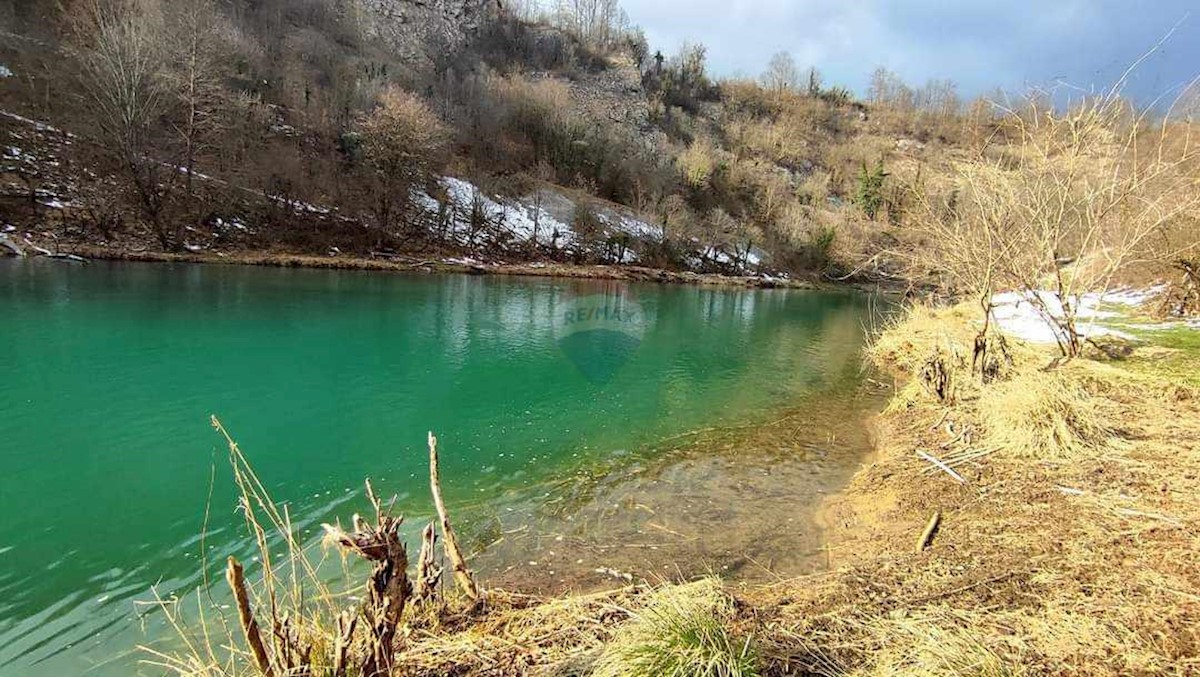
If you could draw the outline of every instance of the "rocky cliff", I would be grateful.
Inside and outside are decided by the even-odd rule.
[[[415,59],[431,56],[439,51],[456,49],[501,12],[500,0],[360,0],[369,18],[368,31],[387,42],[404,58]]]

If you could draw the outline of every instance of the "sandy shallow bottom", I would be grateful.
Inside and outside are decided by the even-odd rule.
[[[560,480],[526,502],[485,518],[471,516],[477,541],[489,543],[473,562],[490,586],[548,594],[601,589],[623,581],[686,580],[709,573],[744,582],[767,582],[826,569],[829,561],[818,513],[825,498],[840,491],[873,452],[872,420],[886,397],[886,388],[869,380],[852,396],[844,399],[802,402],[772,421],[735,428],[703,430],[665,442],[648,458],[631,458],[610,468],[587,471]]]

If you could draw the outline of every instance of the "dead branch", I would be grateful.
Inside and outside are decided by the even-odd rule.
[[[274,677],[274,671],[261,636],[260,630],[251,608],[244,578],[244,568],[235,557],[229,556],[227,562],[226,579],[232,590],[237,605],[241,627],[252,652],[257,666],[264,677]]]
[[[446,555],[450,561],[456,582],[463,591],[471,600],[476,601],[481,598],[481,594],[463,556],[451,524],[441,493],[438,465],[437,440],[431,431],[428,436],[428,443],[430,458],[430,473],[431,491],[439,517],[443,538],[443,544]]]
[[[918,456],[927,461],[940,470],[941,470],[960,483],[966,484],[966,480],[962,476],[941,460],[922,450],[916,450]]]
[[[348,652],[357,622],[357,617],[347,612],[342,612],[337,619],[338,632],[331,677],[345,677],[346,672]]]
[[[940,525],[941,517],[940,511],[935,511],[932,515],[930,519],[917,542],[917,552],[920,552],[929,547]]]
[[[423,603],[431,600],[441,577],[441,568],[437,566],[434,555],[437,538],[435,523],[431,522],[423,529],[422,540],[418,563],[417,579],[414,596],[415,600]]]
[[[324,525],[327,532],[339,545],[374,563],[374,568],[368,582],[368,598],[362,610],[362,615],[370,627],[370,646],[362,667],[363,677],[379,677],[390,675],[394,663],[396,630],[412,591],[406,572],[408,563],[406,549],[397,531],[404,517],[395,517],[385,511],[369,480],[365,483],[367,496],[375,512],[375,524],[368,523],[357,514],[353,516],[354,533],[347,533],[338,527]]]

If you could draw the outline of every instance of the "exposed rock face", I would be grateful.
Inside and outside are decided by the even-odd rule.
[[[415,60],[430,56],[438,51],[456,49],[498,15],[501,6],[499,0],[360,0],[370,19],[369,30],[396,49],[403,58]]]
[[[600,71],[579,73],[570,78],[562,77],[570,93],[573,111],[584,118],[629,136],[651,151],[663,151],[667,142],[666,135],[651,122],[649,105],[641,80],[641,75],[635,64],[626,55],[617,55],[608,59],[607,67]]]
[[[652,128],[649,116],[649,107],[642,87],[641,76],[635,65],[627,58],[622,55],[610,59],[608,67],[599,72],[582,74],[568,82],[574,104],[589,119],[604,120],[629,126],[639,132],[649,132]]]

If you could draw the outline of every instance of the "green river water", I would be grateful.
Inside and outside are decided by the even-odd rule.
[[[603,529],[581,532],[601,521],[626,538],[654,527],[659,538],[736,520],[747,544],[764,542],[756,528],[785,534],[784,521],[760,509],[767,499],[784,506],[812,505],[816,489],[841,481],[865,453],[860,349],[870,309],[867,297],[848,293],[700,288],[612,282],[184,265],[0,260],[0,677],[161,674],[137,663],[136,645],[155,638],[151,585],[166,595],[198,585],[205,507],[212,505],[205,547],[218,564],[231,552],[250,559],[229,476],[226,449],[208,424],[211,413],[221,417],[277,500],[287,502],[303,533],[364,508],[362,481],[367,476],[411,518],[427,515],[425,432],[439,433],[446,498],[460,513],[472,548],[495,542],[478,560],[485,573],[512,578],[529,558],[577,563],[584,574],[602,565],[597,544],[588,558],[545,543],[602,542]],[[690,431],[770,421],[808,407],[814,422],[785,433],[804,444],[751,457],[730,448],[702,454],[659,451]],[[666,548],[665,556],[720,564],[747,547],[739,541],[701,548],[693,536],[689,551]],[[787,507],[797,534],[809,532],[798,508]],[[654,514],[651,521],[612,518],[643,508]],[[590,311],[616,300],[617,314],[598,317]],[[572,587],[562,567],[555,584]]]

